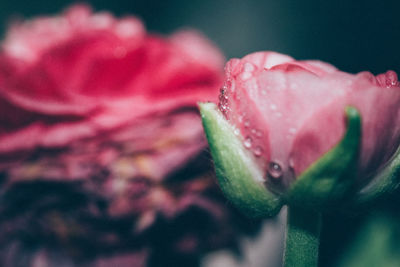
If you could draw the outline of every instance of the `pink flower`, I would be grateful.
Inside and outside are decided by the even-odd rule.
[[[345,107],[351,105],[360,111],[362,118],[362,139],[360,159],[358,165],[358,173],[364,182],[389,160],[399,145],[400,141],[400,86],[395,72],[391,71],[375,76],[368,72],[363,72],[353,75],[338,70],[330,64],[318,61],[297,61],[288,56],[271,52],[259,52],[248,55],[241,59],[232,59],[227,63],[225,84],[221,90],[219,107],[226,117],[237,129],[243,137],[243,145],[254,153],[261,168],[277,176],[283,175],[286,185],[296,176],[300,175],[305,169],[336,145],[342,138],[346,129]]]
[[[6,170],[7,185],[26,180],[85,181],[84,188],[91,193],[95,191],[108,200],[110,215],[136,214],[144,217],[138,228],[144,228],[151,224],[158,212],[171,217],[182,210],[177,200],[160,185],[167,176],[181,167],[200,152],[206,145],[196,105],[198,101],[216,98],[222,79],[223,58],[219,51],[198,33],[186,31],[164,38],[146,33],[142,23],[135,16],[118,19],[107,13],[92,13],[89,7],[78,5],[70,8],[61,16],[37,18],[31,21],[17,23],[12,26],[1,45],[0,56],[0,126],[0,169]]]
[[[1,45],[0,56],[0,111],[2,115],[0,119],[0,155],[35,149],[40,147],[45,148],[63,147],[76,140],[97,136],[144,118],[154,119],[175,110],[195,106],[196,101],[213,99],[216,94],[215,89],[220,83],[223,57],[205,38],[194,32],[180,32],[166,38],[146,33],[142,23],[135,17],[117,19],[107,12],[92,13],[89,7],[77,5],[69,9],[62,16],[37,18],[31,21],[16,23],[11,27]]]
[[[107,13],[93,13],[87,6],[74,6],[60,16],[39,18],[14,24],[7,33],[0,50],[0,166],[2,178],[0,214],[6,214],[0,221],[0,247],[7,247],[15,241],[17,247],[3,253],[12,255],[0,257],[0,265],[14,266],[6,260],[25,258],[28,266],[38,260],[56,266],[49,251],[67,251],[67,257],[92,261],[91,266],[134,261],[138,250],[144,253],[140,265],[159,250],[169,257],[172,253],[197,255],[213,248],[234,244],[239,225],[232,223],[238,215],[225,206],[225,201],[216,189],[208,159],[203,153],[206,143],[196,105],[198,101],[216,100],[223,77],[223,58],[220,52],[201,35],[192,31],[179,32],[165,38],[147,33],[139,20],[133,17],[118,19]],[[24,236],[33,236],[37,247],[43,247],[43,251],[25,252]],[[135,255],[120,258],[117,253],[129,250]],[[164,232],[164,236],[160,236],[160,229],[171,229]],[[87,257],[100,257],[97,261]]]

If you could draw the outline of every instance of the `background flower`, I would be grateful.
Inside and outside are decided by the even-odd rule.
[[[215,248],[234,245],[237,231],[242,220],[235,212],[227,208],[214,183],[207,155],[204,151],[206,144],[196,106],[197,101],[216,98],[221,81],[223,58],[218,50],[199,34],[191,31],[178,32],[166,38],[147,33],[139,20],[133,17],[118,19],[106,12],[94,13],[86,6],[77,5],[67,10],[60,16],[42,17],[12,25],[1,46],[0,61],[0,141],[1,175],[2,179],[0,212],[2,264],[8,266],[71,266],[85,264],[92,266],[108,266],[113,263],[119,266],[173,264],[196,261],[199,255]]]
[[[11,152],[38,147],[53,147],[62,146],[73,140],[95,135],[107,130],[113,129],[145,115],[151,115],[193,105],[198,99],[209,99],[213,97],[220,81],[220,71],[223,60],[219,52],[198,34],[191,32],[180,32],[166,39],[147,34],[140,21],[132,17],[117,20],[107,13],[92,14],[86,6],[75,6],[65,12],[64,16],[49,18],[41,18],[12,26],[3,43],[0,61],[0,92],[2,104],[2,113],[7,115],[2,122],[0,151]]]

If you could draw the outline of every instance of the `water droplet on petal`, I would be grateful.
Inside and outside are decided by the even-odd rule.
[[[271,110],[276,110],[277,108],[278,107],[274,104],[271,104],[270,107]]]
[[[248,72],[244,72],[240,74],[240,78],[243,80],[245,80],[249,79],[252,75],[252,74]]]
[[[257,138],[261,138],[262,136],[262,132],[260,130],[256,130],[255,135]]]
[[[245,120],[244,125],[247,129],[250,125],[250,121],[249,120]]]
[[[272,178],[272,180],[277,180],[282,178],[283,172],[281,167],[278,163],[274,162],[270,162],[269,164],[267,174],[268,172],[268,177]]]
[[[224,86],[220,89],[219,102],[218,106],[222,113],[226,115],[226,114],[229,109],[228,102],[229,98],[227,94],[226,93],[227,89],[226,86]]]
[[[234,129],[234,134],[237,135],[241,134],[240,133],[240,130],[237,128]]]
[[[247,72],[251,72],[255,70],[255,66],[252,64],[248,62],[246,62],[243,66],[243,71]]]
[[[252,140],[251,137],[246,137],[243,143],[246,148],[251,148],[252,144]]]
[[[240,77],[242,80],[246,80],[252,77],[252,74],[256,67],[251,63],[250,62],[246,62],[242,67],[242,71],[240,75]]]
[[[254,155],[258,157],[262,155],[263,151],[263,149],[259,146],[257,146],[253,151]]]

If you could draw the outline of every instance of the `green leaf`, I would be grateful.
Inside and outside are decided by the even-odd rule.
[[[347,129],[345,134],[341,141],[333,148],[325,154],[302,173],[291,186],[288,193],[288,199],[289,205],[293,205],[320,210],[327,206],[332,205],[345,198],[352,189],[356,175],[361,139],[361,134],[362,130],[361,123],[361,117],[358,111],[353,107],[348,106],[345,111],[347,119]]]
[[[225,196],[240,210],[245,214],[251,217],[264,217],[273,216],[277,214],[282,206],[280,198],[266,189],[264,185],[264,174],[255,162],[254,157],[243,145],[241,140],[234,133],[234,129],[219,111],[213,103],[200,103],[199,105],[205,132],[207,137],[211,152],[214,161],[215,169],[219,184]]]

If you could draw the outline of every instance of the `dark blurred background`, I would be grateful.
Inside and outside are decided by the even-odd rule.
[[[261,50],[272,50],[288,54],[298,59],[320,59],[331,63],[345,71],[353,73],[368,69],[375,74],[391,69],[400,71],[400,8],[400,1],[375,1],[371,0],[357,1],[342,0],[330,1],[313,0],[309,1],[277,0],[256,1],[232,0],[175,0],[171,1],[159,0],[125,0],[121,1],[99,0],[85,1],[92,5],[95,10],[108,10],[119,16],[134,14],[143,19],[151,32],[170,33],[179,28],[188,27],[195,28],[203,32],[219,46],[228,58],[241,57],[250,52]],[[49,1],[45,0],[26,1],[14,0],[1,0],[0,5],[0,30],[3,34],[7,24],[12,18],[30,17],[41,14],[51,14],[59,12],[74,1],[58,0]]]

